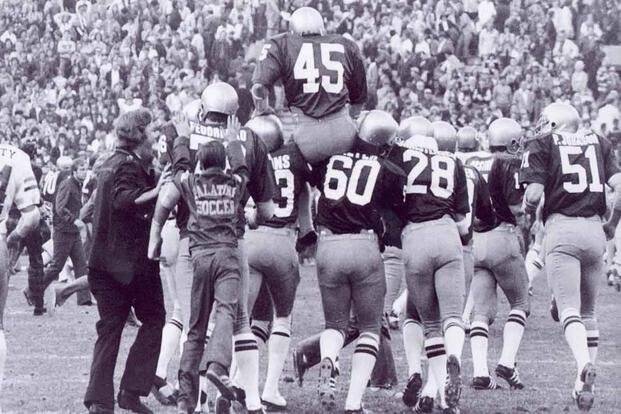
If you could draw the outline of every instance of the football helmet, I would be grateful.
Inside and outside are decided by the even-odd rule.
[[[195,99],[184,106],[182,110],[185,116],[189,122],[198,122],[201,110],[202,103],[201,99]]]
[[[503,117],[493,121],[488,128],[489,144],[490,148],[495,147],[506,147],[508,152],[512,153],[516,153],[520,150],[523,133],[522,128],[519,123],[512,119]]]
[[[300,7],[292,13],[289,21],[290,25],[290,29],[293,33],[301,36],[308,35],[321,35],[325,34],[325,28],[323,19],[319,11],[311,7]]]
[[[458,130],[457,135],[457,146],[459,151],[477,151],[479,144],[477,137],[478,133],[477,133],[476,129],[470,126],[464,126]]]
[[[432,123],[433,129],[433,136],[437,143],[439,151],[447,151],[453,153],[456,151],[457,137],[457,131],[452,125],[445,121],[436,121]]]
[[[573,133],[578,130],[580,123],[580,116],[577,110],[570,104],[559,102],[555,102],[545,107],[542,112],[535,128],[535,135],[536,137],[553,132],[569,132]]]
[[[252,118],[244,125],[251,130],[255,135],[264,142],[267,148],[268,152],[272,152],[279,148],[283,143],[283,126],[281,120],[275,115],[263,115]]]
[[[235,114],[239,106],[238,95],[234,88],[230,84],[223,82],[215,82],[205,88],[201,95],[201,111],[203,115],[207,114],[209,112],[214,112],[229,115]]]
[[[358,120],[358,136],[365,142],[378,146],[388,145],[392,144],[397,133],[398,125],[397,123],[389,113],[379,110],[372,110],[361,114]]]
[[[438,151],[438,143],[434,138],[430,136],[416,135],[404,141],[401,145],[406,148],[411,149],[425,149],[433,151]]]
[[[405,141],[414,136],[420,136],[433,137],[433,126],[430,121],[425,118],[421,116],[413,116],[401,121],[399,128],[398,134],[399,138]]]

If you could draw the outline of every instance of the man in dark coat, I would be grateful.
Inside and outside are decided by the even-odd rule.
[[[117,121],[116,130],[118,140],[117,149],[103,164],[98,177],[93,220],[93,242],[89,265],[88,281],[97,302],[100,319],[97,323],[98,338],[95,345],[89,383],[84,401],[90,413],[114,413],[114,392],[113,377],[122,332],[132,305],[142,325],[129,353],[117,400],[119,407],[140,413],[153,413],[140,400],[139,396],[147,396],[154,380],[165,317],[163,294],[158,263],[147,258],[150,222],[159,190],[170,174],[164,173],[157,181],[150,168],[152,159],[151,141],[145,133],[152,116],[143,108],[121,115]]]

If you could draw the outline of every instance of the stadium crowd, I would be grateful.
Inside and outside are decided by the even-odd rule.
[[[482,132],[492,120],[504,114],[520,121],[525,128],[533,124],[536,115],[550,101],[562,99],[577,107],[584,122],[605,135],[619,134],[619,95],[621,80],[615,67],[606,63],[602,45],[619,45],[620,4],[612,0],[515,0],[511,1],[467,0],[390,1],[315,0],[308,2],[292,0],[118,0],[97,2],[61,0],[7,0],[0,7],[0,141],[18,144],[23,140],[37,141],[39,164],[45,169],[63,155],[74,156],[83,151],[94,153],[113,146],[112,123],[119,113],[145,105],[154,111],[155,128],[169,119],[215,78],[229,82],[239,88],[240,104],[249,116],[253,108],[248,86],[263,39],[286,29],[288,13],[305,2],[321,11],[329,31],[351,36],[359,45],[366,62],[369,93],[368,109],[384,109],[398,120],[416,113],[433,120],[444,119],[457,126],[470,124]],[[277,99],[276,110],[286,103]]]

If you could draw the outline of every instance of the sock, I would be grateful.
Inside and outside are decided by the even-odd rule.
[[[421,396],[425,396],[430,397],[435,399],[438,394],[438,387],[434,377],[432,374],[430,370],[429,369],[426,381],[422,390],[421,391]]]
[[[408,294],[408,290],[406,288],[401,294],[394,302],[392,306],[392,309],[395,314],[398,315],[405,313],[407,301]]]
[[[447,375],[447,371],[446,367],[447,359],[444,343],[444,338],[440,336],[441,337],[432,337],[425,340],[425,351],[428,359],[429,367],[429,377],[433,376],[433,380],[436,386],[435,389],[440,391],[441,405],[444,408],[444,385]],[[430,397],[435,398],[435,394],[431,394]]]
[[[269,401],[281,405],[285,405],[286,401],[279,392],[278,383],[288,354],[290,342],[290,318],[286,317],[277,317],[274,322],[273,328],[269,338],[268,355],[268,364],[266,377],[262,397]]]
[[[474,300],[473,296],[470,291],[466,293],[468,293],[462,316],[463,322],[466,324],[470,324],[471,316],[474,306]]]
[[[599,330],[586,330],[587,338],[587,344],[591,363],[595,364],[597,356],[599,339]]]
[[[196,407],[194,411],[196,413],[201,413],[203,405],[206,401],[207,382],[206,373],[204,370],[199,373],[199,387],[197,399]]]
[[[489,377],[489,374],[487,361],[488,341],[489,329],[487,323],[476,320],[471,324],[470,336],[470,340],[473,364],[473,377]]]
[[[269,321],[265,321],[253,320],[252,323],[251,330],[258,342],[263,342],[261,343],[266,344],[270,335],[269,328]]]
[[[461,359],[465,338],[465,332],[461,318],[449,318],[443,323],[444,336],[444,340],[447,354],[456,356],[461,364]]]
[[[421,360],[424,342],[424,335],[423,328],[420,323],[411,319],[405,319],[403,326],[403,337],[404,349],[408,366],[408,377],[416,373],[422,373]]]
[[[525,328],[526,318],[526,314],[523,310],[512,309],[509,314],[507,321],[504,326],[503,333],[503,346],[499,362],[499,364],[510,368],[514,368],[516,358]]]
[[[179,320],[173,318],[167,323],[166,323],[162,331],[162,335],[161,348],[157,366],[156,375],[162,379],[166,379],[168,367],[170,361],[177,350],[182,332],[183,326]]]
[[[350,384],[345,405],[345,410],[356,410],[361,408],[362,397],[367,386],[376,361],[379,344],[379,336],[369,332],[363,332],[358,338],[352,359],[352,364]]]
[[[578,370],[578,379],[584,367],[590,361],[590,357],[587,345],[587,335],[586,330],[579,313],[573,309],[569,308],[564,310],[561,316],[565,338],[569,346],[576,361]]]
[[[322,332],[320,339],[320,347],[321,359],[330,358],[336,367],[336,361],[338,357],[339,353],[342,348],[344,344],[344,337],[342,333],[334,329],[327,329]]]
[[[5,365],[7,352],[7,347],[5,338],[4,331],[3,329],[0,329],[0,392],[2,389],[2,384],[3,382]]]
[[[261,404],[258,389],[259,363],[258,346],[253,334],[249,332],[240,334],[234,336],[234,350],[237,369],[235,381],[245,391],[246,397],[246,403],[248,410],[255,410],[261,408]]]

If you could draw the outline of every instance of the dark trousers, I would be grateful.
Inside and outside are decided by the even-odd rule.
[[[194,272],[191,295],[191,303],[190,322],[187,341],[185,342],[181,359],[179,374],[180,400],[184,400],[193,409],[197,400],[199,384],[199,369],[205,346],[206,333],[212,308],[215,309],[215,323],[213,332],[208,344],[207,355],[207,366],[212,362],[216,362],[228,369],[231,363],[232,351],[233,324],[236,316],[239,293],[241,287],[238,248],[225,248],[204,250],[192,253],[192,259]]]
[[[137,317],[143,323],[130,350],[121,382],[121,389],[128,390],[143,396],[148,395],[153,382],[160,350],[162,329],[165,322],[165,311],[162,287],[158,267],[147,274],[136,274],[129,285],[124,285],[117,281],[109,274],[91,269],[88,275],[89,285],[96,300],[100,319],[96,325],[98,337],[94,349],[89,382],[84,401],[87,408],[93,403],[99,403],[109,408],[114,408],[114,391],[113,378],[122,332],[132,305]]]
[[[40,287],[43,283],[44,277],[43,251],[44,235],[45,233],[49,234],[49,229],[45,221],[41,220],[39,229],[29,232],[23,240],[23,245],[27,250],[29,259],[28,276],[28,286],[33,298],[35,307],[41,308],[43,305],[42,289],[41,291]]]
[[[75,277],[78,278],[87,274],[87,267],[83,243],[79,233],[56,231],[52,234],[53,243],[53,257],[45,272],[40,292],[43,293],[53,281],[57,279],[65,264],[68,258],[71,258],[73,264]],[[78,304],[83,304],[90,300],[90,293],[86,291],[79,291],[77,294],[77,300]]]

